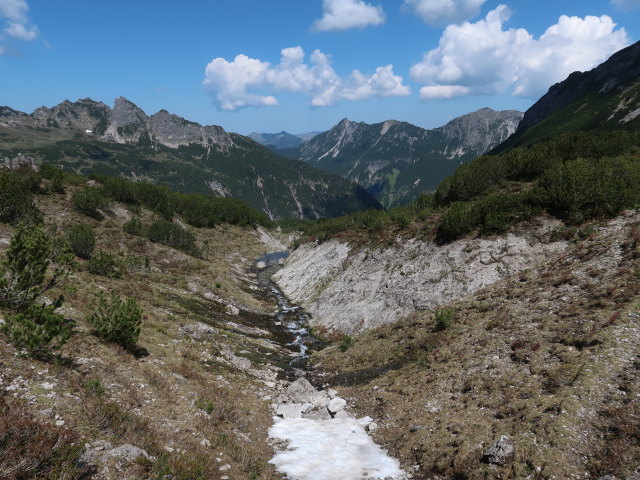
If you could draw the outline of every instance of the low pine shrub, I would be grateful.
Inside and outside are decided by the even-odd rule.
[[[67,228],[66,234],[70,249],[79,257],[86,259],[90,258],[95,248],[95,235],[93,230],[88,224],[75,224]]]
[[[457,309],[449,307],[451,308],[441,308],[436,311],[434,316],[436,325],[435,326],[435,331],[441,331],[445,330],[451,326],[453,322],[457,319]]]
[[[123,229],[126,233],[137,236],[142,236],[144,232],[142,222],[139,217],[135,216],[123,225]]]
[[[160,243],[192,255],[197,255],[198,251],[194,234],[181,226],[166,220],[160,219],[151,224],[147,233],[148,238],[153,242]]]
[[[25,312],[7,316],[4,323],[0,326],[0,330],[16,348],[27,351],[28,354],[34,357],[44,359],[51,356],[52,351],[60,349],[72,335],[72,326],[60,315],[53,313],[57,305],[48,306],[31,304]]]
[[[87,264],[87,269],[91,274],[115,278],[120,278],[122,275],[122,270],[118,264],[118,263],[113,255],[107,252],[100,250],[90,258]]]
[[[108,203],[103,193],[102,189],[97,187],[85,186],[85,187],[75,192],[72,197],[72,203],[75,209],[81,213],[97,220],[102,220],[102,215],[99,210],[106,208]]]
[[[87,320],[92,326],[95,334],[109,342],[118,344],[126,348],[130,348],[134,347],[138,339],[140,331],[142,318],[142,313],[134,298],[128,298],[123,300],[114,293],[108,297],[101,292],[98,298],[98,304],[93,314]]]

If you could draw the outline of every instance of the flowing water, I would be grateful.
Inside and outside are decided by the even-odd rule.
[[[281,262],[289,256],[288,252],[274,252],[257,259],[253,270],[256,273],[262,295],[275,300],[277,307],[275,317],[268,327],[279,343],[291,352],[291,358],[284,367],[286,377],[295,376],[295,370],[299,369],[307,372],[311,369],[308,364],[308,354],[312,351],[322,347],[322,343],[311,335],[309,327],[310,315],[301,307],[290,302],[275,283],[271,281],[271,277],[281,266]],[[262,261],[266,268],[257,268]]]

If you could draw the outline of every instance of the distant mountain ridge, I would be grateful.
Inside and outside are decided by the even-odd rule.
[[[293,148],[296,148],[306,141],[312,138],[322,132],[314,132],[299,134],[291,134],[285,131],[277,133],[262,133],[252,132],[249,137],[261,144],[275,151]]]
[[[501,145],[496,151],[502,151],[508,148],[529,144],[548,139],[559,134],[581,131],[604,130],[623,128],[637,128],[640,124],[640,41],[615,53],[606,61],[590,71],[573,73],[563,81],[552,86],[547,93],[525,112],[523,119],[514,135]]]
[[[354,181],[368,190],[386,207],[392,207],[408,202],[421,193],[435,189],[439,182],[452,173],[459,164],[476,158],[499,144],[515,132],[523,113],[515,111],[497,112],[488,108],[459,117],[436,129],[428,130],[405,122],[390,120],[375,124],[368,124],[344,119],[331,129],[300,145],[297,149],[282,152],[292,158],[296,158],[326,171],[337,174]]]
[[[379,207],[379,203],[360,187],[335,175],[328,174],[297,161],[281,157],[247,137],[226,131],[221,126],[203,126],[162,110],[150,116],[127,99],[121,97],[115,100],[113,109],[101,102],[85,98],[76,102],[65,101],[52,108],[42,107],[29,114],[0,106],[0,156],[14,157],[20,152],[83,174],[102,173],[165,183],[179,191],[231,196],[245,201],[274,219],[287,217],[310,218],[341,215],[356,210]]]

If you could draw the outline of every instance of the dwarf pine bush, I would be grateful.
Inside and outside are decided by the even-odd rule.
[[[93,229],[88,224],[77,224],[69,226],[67,229],[66,235],[71,249],[78,257],[86,259],[90,258],[94,250],[96,242]]]
[[[142,313],[134,298],[128,298],[124,300],[114,293],[108,297],[101,292],[98,298],[98,304],[93,314],[87,320],[92,326],[95,334],[109,342],[116,343],[126,348],[130,348],[135,346],[139,336],[142,318]]]
[[[25,312],[7,316],[4,323],[0,326],[0,330],[16,348],[26,350],[29,355],[38,358],[46,358],[51,355],[51,351],[60,349],[72,335],[72,326],[61,315],[54,313],[57,305],[48,306],[31,304]]]

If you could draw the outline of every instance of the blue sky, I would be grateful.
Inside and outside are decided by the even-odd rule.
[[[35,0],[0,0],[0,103],[29,113],[41,105],[52,106],[64,100],[90,97],[112,105],[115,98],[123,95],[151,114],[162,108],[202,124],[216,124],[238,133],[325,130],[344,118],[371,123],[393,118],[429,128],[438,126],[457,116],[488,106],[495,109],[526,109],[554,83],[572,71],[592,68],[617,50],[640,39],[640,0],[527,1],[455,0],[235,0],[166,2],[138,0],[100,2]]]

